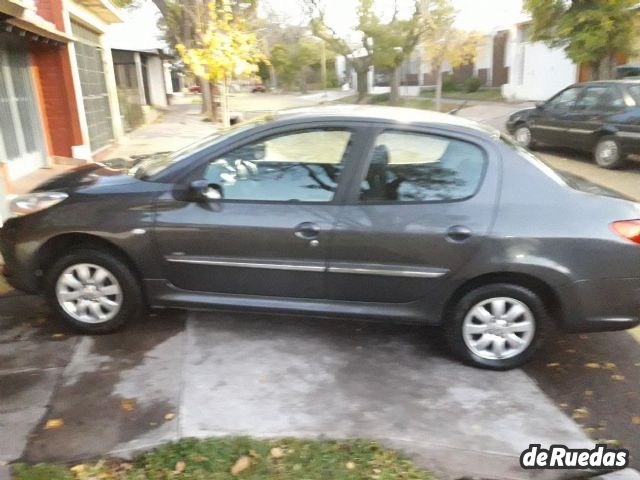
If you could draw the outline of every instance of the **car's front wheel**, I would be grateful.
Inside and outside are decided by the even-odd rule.
[[[517,285],[505,284],[495,284],[479,287],[465,294],[453,308],[445,326],[449,343],[454,352],[466,363],[479,367],[502,370],[518,367],[530,359],[540,342],[547,317],[545,306],[541,299],[531,290]]]
[[[135,276],[125,262],[117,256],[105,251],[91,248],[82,248],[71,252],[61,257],[48,269],[45,279],[46,297],[51,308],[61,317],[83,333],[106,333],[116,330],[129,320],[141,313],[143,305],[141,289]]]
[[[617,169],[621,168],[626,164],[627,160],[617,139],[612,136],[603,136],[598,142],[594,150],[594,159],[598,166],[609,169]]]

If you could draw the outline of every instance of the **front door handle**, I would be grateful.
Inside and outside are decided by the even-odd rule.
[[[314,240],[319,236],[320,232],[320,227],[316,224],[312,222],[303,222],[296,226],[294,233],[296,237],[306,240]]]
[[[470,239],[473,235],[471,229],[465,226],[460,225],[456,225],[449,228],[446,233],[446,238],[451,241],[457,243],[464,242]]]

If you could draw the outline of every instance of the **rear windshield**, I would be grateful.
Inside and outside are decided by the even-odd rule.
[[[628,200],[633,200],[621,193],[590,181],[584,178],[559,169],[548,162],[533,154],[519,145],[514,139],[507,135],[502,134],[500,139],[503,143],[516,151],[519,155],[524,157],[537,167],[548,176],[555,181],[579,191],[583,192]]]

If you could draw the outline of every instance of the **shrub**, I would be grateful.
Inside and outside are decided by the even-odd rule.
[[[473,76],[466,80],[466,81],[464,85],[464,90],[468,93],[472,93],[478,91],[483,84],[484,83],[480,78],[476,76]]]

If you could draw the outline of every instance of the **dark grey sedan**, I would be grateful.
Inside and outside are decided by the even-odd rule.
[[[452,349],[465,361],[480,366],[504,370],[521,364],[531,356],[547,328],[554,325],[572,333],[627,329],[640,323],[640,205],[583,181],[561,177],[499,132],[453,116],[403,109],[346,106],[287,111],[240,126],[175,153],[155,156],[128,168],[91,164],[45,183],[35,191],[12,201],[15,217],[6,222],[0,234],[8,281],[20,290],[45,293],[52,308],[70,323],[87,333],[109,332],[138,317],[146,306],[257,310],[407,321],[442,326]]]

